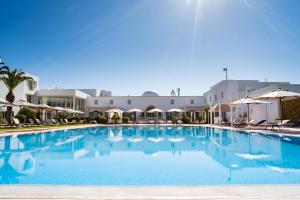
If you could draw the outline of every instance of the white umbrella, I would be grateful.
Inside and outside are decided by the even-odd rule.
[[[149,113],[163,113],[164,111],[160,109],[156,108],[152,109],[146,112]]]
[[[247,123],[249,123],[249,105],[252,104],[269,104],[272,102],[258,100],[252,99],[254,98],[246,97],[248,98],[243,98],[234,102],[230,103],[233,105],[242,104],[246,104],[247,106]]]
[[[258,100],[252,99],[254,98],[246,97],[248,98],[244,98],[231,103],[231,104],[235,105],[240,104],[268,104],[272,102]]]
[[[137,113],[142,113],[143,111],[143,110],[136,108],[132,108],[134,109],[130,109],[126,112],[129,113],[135,113],[135,119],[137,119]]]
[[[152,109],[146,112],[149,113],[156,113],[156,117],[158,120],[158,113],[163,113],[164,111],[160,109],[156,108]]]
[[[174,108],[170,109],[166,112],[177,112],[179,113],[186,112],[180,109]]]
[[[134,109],[130,109],[126,112],[131,113],[142,113],[143,111],[143,110],[136,108],[132,108]]]
[[[295,99],[300,98],[300,93],[293,92],[280,89],[279,89],[272,92],[266,94],[259,97],[258,98],[258,99],[275,100],[279,100],[280,111],[280,115],[281,121],[282,123],[283,106],[282,108],[281,102],[284,101],[291,100]]]
[[[24,107],[29,107],[36,108],[39,106],[37,104],[33,104],[28,102],[24,100],[19,99],[21,100],[15,102],[13,103],[17,106]]]
[[[8,106],[12,106],[15,104],[12,104],[9,102],[5,100],[0,98],[0,105]]]
[[[38,104],[37,107],[41,109],[50,110],[54,110],[54,108],[45,104]]]
[[[77,111],[74,113],[79,114],[84,114],[84,112],[78,110],[74,110]]]
[[[64,108],[60,107],[54,107],[53,108],[55,111],[66,112],[68,111]]]
[[[67,109],[70,113],[77,114],[84,114],[84,112],[77,110],[71,109]]]

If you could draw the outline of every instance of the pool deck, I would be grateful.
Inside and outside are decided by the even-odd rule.
[[[0,186],[0,199],[82,199],[117,200],[172,200],[209,200],[222,199],[220,200],[229,199],[242,199],[246,200],[261,199],[273,199],[277,200],[282,199],[300,199],[300,185],[247,185],[225,186],[152,186],[140,186],[124,187],[96,186],[92,187],[86,186],[23,186],[25,185],[18,186]]]

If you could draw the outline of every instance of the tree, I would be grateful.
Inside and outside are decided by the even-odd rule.
[[[12,69],[6,66],[0,68],[0,79],[6,86],[8,90],[8,94],[6,96],[6,100],[11,103],[13,103],[15,100],[15,96],[13,92],[16,87],[23,82],[27,80],[32,80],[32,78],[26,75],[22,70]],[[7,119],[10,123],[11,121],[12,111],[12,107],[8,105],[7,110]]]

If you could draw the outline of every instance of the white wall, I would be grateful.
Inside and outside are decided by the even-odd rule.
[[[17,101],[21,99],[26,101],[27,99],[27,95],[35,95],[35,94],[39,87],[39,78],[36,76],[26,73],[26,75],[32,77],[33,79],[36,83],[36,88],[32,90],[29,89],[27,81],[22,82],[20,85],[15,88],[14,93],[15,97],[15,101]],[[1,81],[0,82],[0,98],[5,99],[8,92],[6,85]],[[19,110],[19,107],[13,107],[13,110],[16,115]],[[7,109],[3,108],[0,108],[1,110],[0,111],[4,111]]]
[[[173,108],[180,108],[182,109],[187,106],[204,106],[204,98],[201,96],[161,96],[155,97],[135,96],[114,96],[110,97],[88,97],[87,102],[87,107],[92,107],[115,106],[119,108],[124,110],[128,110],[132,108],[138,108],[144,110],[149,106],[154,106],[161,109],[166,110]],[[127,104],[129,99],[132,101],[131,105]],[[114,105],[110,105],[110,100],[113,100]],[[171,99],[174,99],[174,104],[171,104]],[[191,99],[194,99],[194,104],[191,104]],[[95,100],[98,100],[98,105],[95,104]]]

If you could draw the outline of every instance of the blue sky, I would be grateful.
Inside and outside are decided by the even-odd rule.
[[[67,88],[95,88],[112,90],[114,95],[139,95],[145,90],[156,90],[162,95],[168,95],[173,88],[180,87],[183,95],[199,95],[206,91],[211,85],[225,78],[222,68],[227,65],[230,79],[251,79],[275,81],[289,81],[293,83],[299,83],[300,65],[300,1],[295,0],[145,0],[13,0],[0,0],[0,56],[12,67],[19,68],[40,77],[40,88],[48,88],[56,86]]]

